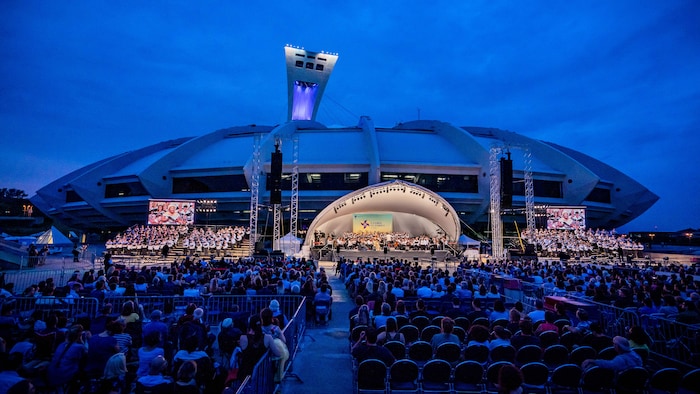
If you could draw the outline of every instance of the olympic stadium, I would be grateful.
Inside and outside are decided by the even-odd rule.
[[[531,181],[535,206],[573,206],[585,208],[587,227],[608,229],[621,226],[642,214],[658,200],[658,196],[620,171],[577,150],[496,128],[457,126],[446,120],[417,120],[384,127],[376,126],[368,115],[360,117],[356,124],[344,127],[329,127],[314,120],[337,55],[285,47],[289,93],[288,122],[278,125],[245,125],[226,128],[198,136],[177,138],[105,158],[66,175],[41,188],[30,200],[44,213],[67,226],[86,231],[115,230],[147,222],[150,200],[215,201],[215,208],[196,214],[196,224],[247,225],[251,220],[251,209],[258,211],[258,227],[271,226],[264,212],[270,212],[270,190],[279,188],[283,232],[297,224],[300,231],[351,231],[352,222],[348,217],[356,213],[391,212],[395,231],[430,234],[435,232],[445,234],[454,240],[467,226],[482,229],[487,227],[492,199],[493,153],[512,155],[512,212],[525,209],[528,177]],[[271,186],[271,155],[276,145],[282,154],[282,174],[277,186]],[[285,218],[292,210],[297,218]]]

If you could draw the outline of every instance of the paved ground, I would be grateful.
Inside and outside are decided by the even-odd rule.
[[[302,382],[292,377],[286,377],[281,391],[285,394],[311,394],[320,393],[344,394],[353,392],[352,369],[348,338],[349,328],[347,316],[352,306],[343,283],[333,274],[335,265],[331,262],[321,262],[320,265],[326,269],[333,291],[333,318],[327,326],[313,327],[307,327],[306,335],[301,344],[301,349],[297,356],[293,365],[293,372],[298,375]]]

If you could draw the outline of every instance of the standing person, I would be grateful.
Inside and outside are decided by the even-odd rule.
[[[72,252],[73,258],[73,262],[79,262],[79,258],[80,252],[78,249],[77,245],[73,248]]]
[[[31,269],[37,265],[38,256],[38,252],[36,248],[36,245],[32,244],[29,246],[28,253],[28,265]]]
[[[44,265],[46,261],[47,256],[49,251],[48,245],[43,245],[39,252],[39,260],[38,265]]]

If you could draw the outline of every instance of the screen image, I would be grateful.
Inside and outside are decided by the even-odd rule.
[[[560,230],[569,230],[584,229],[586,228],[585,215],[585,207],[560,207],[558,208],[547,208],[546,212],[547,216],[547,229]]]
[[[194,224],[195,201],[155,200],[149,200],[149,206],[148,225],[189,225]]]
[[[391,214],[353,214],[353,233],[391,233],[393,230],[393,218]]]

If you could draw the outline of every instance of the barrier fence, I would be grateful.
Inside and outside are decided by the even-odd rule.
[[[278,361],[269,350],[256,365],[251,376],[245,379],[241,384],[236,392],[238,394],[257,394],[261,393],[268,394],[276,391],[277,385],[274,381],[274,377]],[[301,297],[301,302],[293,313],[289,323],[284,330],[285,337],[290,356],[284,371],[285,371],[284,378],[295,378],[301,381],[298,376],[293,371],[293,364],[305,332],[306,322],[306,313],[307,303],[305,297]]]

